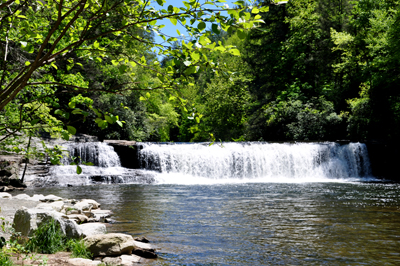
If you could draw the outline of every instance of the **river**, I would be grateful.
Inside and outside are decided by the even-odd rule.
[[[161,144],[143,143],[141,153],[143,179],[131,178],[131,172],[121,167],[112,149],[103,143],[71,144],[70,152],[93,161],[97,166],[83,167],[84,173],[78,176],[73,166],[59,166],[52,169],[50,176],[43,178],[59,185],[74,185],[70,187],[47,187],[27,190],[31,194],[53,194],[66,198],[91,198],[101,203],[103,209],[113,209],[116,222],[108,228],[109,232],[121,232],[149,238],[158,248],[159,259],[153,261],[149,265],[400,265],[400,184],[380,181],[372,177],[367,150],[364,144],[354,143],[343,145],[336,143],[225,143],[212,145],[204,144]],[[125,182],[117,184],[102,184],[88,185],[94,180]]]
[[[105,209],[113,209],[117,222],[109,228],[109,232],[123,232],[138,236],[146,236],[157,246],[159,258],[151,265],[400,265],[400,206],[399,185],[375,182],[330,182],[328,183],[257,183],[235,184],[193,185],[150,185],[122,184],[64,188],[52,188],[34,189],[34,193],[49,193],[68,198],[91,198],[100,202]]]

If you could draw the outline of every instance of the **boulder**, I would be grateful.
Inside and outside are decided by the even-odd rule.
[[[48,209],[38,209],[36,208],[32,209],[28,209],[22,206],[15,214],[14,219],[13,226],[16,232],[21,232],[21,236],[31,236],[36,229],[43,223],[46,223],[53,219],[59,224],[62,231],[67,237],[72,238],[79,238],[82,234],[82,232],[75,221],[68,220],[66,216],[61,213]]]
[[[94,256],[118,256],[124,254],[131,254],[133,249],[135,248],[135,242],[132,236],[124,234],[118,233],[112,233],[110,234],[92,235],[87,237],[83,239],[85,245]]]
[[[0,198],[7,198],[11,199],[12,197],[12,195],[8,193],[4,192],[0,192]]]
[[[105,225],[101,223],[88,223],[84,224],[78,225],[82,232],[82,237],[84,237],[84,238],[89,236],[96,235],[106,234],[107,230]]]

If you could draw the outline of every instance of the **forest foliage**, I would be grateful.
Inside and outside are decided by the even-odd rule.
[[[101,2],[80,0],[68,1],[43,1],[1,0],[0,5],[1,50],[0,83],[0,132],[2,145],[14,141],[19,131],[31,135],[48,135],[68,139],[71,134],[80,133],[96,135],[103,139],[126,139],[140,141],[220,141],[355,140],[397,140],[400,133],[400,92],[399,88],[400,54],[400,24],[399,1],[391,0],[333,1],[311,0],[236,2],[234,7],[226,5],[223,0],[203,2],[193,1],[183,2],[182,7],[173,6],[162,0],[158,0],[159,9],[153,8],[150,1],[105,0]],[[162,33],[163,18],[186,26],[185,38],[178,30],[176,38]],[[162,36],[163,41],[157,44],[156,35]]]

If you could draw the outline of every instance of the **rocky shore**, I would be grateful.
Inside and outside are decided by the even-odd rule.
[[[146,238],[134,239],[131,235],[116,233],[107,234],[107,229],[106,225],[114,221],[110,218],[113,213],[109,210],[102,210],[99,203],[90,199],[77,200],[71,199],[65,199],[52,195],[35,195],[31,197],[25,194],[21,194],[14,196],[5,192],[0,192],[0,205],[1,209],[0,216],[4,218],[10,225],[12,224],[16,232],[20,232],[22,236],[29,237],[41,224],[53,219],[59,224],[62,231],[68,238],[83,238],[85,245],[93,255],[93,260],[68,258],[65,254],[53,262],[49,261],[47,265],[124,265],[135,265],[157,257],[154,247],[149,244]],[[10,235],[0,230],[0,236],[9,239]],[[35,265],[35,262],[24,262],[30,264]],[[55,255],[49,255],[51,258]]]

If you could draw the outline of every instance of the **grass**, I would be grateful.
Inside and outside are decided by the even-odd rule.
[[[62,232],[59,224],[52,219],[46,223],[42,223],[34,233],[32,237],[29,240],[26,245],[26,249],[30,251],[30,252],[34,252],[46,254],[53,254],[59,251],[64,250],[66,239]]]
[[[13,233],[12,240],[7,241],[9,248],[7,249],[0,248],[0,266],[12,266],[14,265],[10,258],[11,253],[17,254],[18,258],[20,256],[28,258],[35,255],[32,253],[53,254],[62,251],[67,251],[72,252],[71,257],[92,259],[93,256],[85,246],[83,240],[79,239],[68,239],[62,232],[59,224],[53,219],[49,220],[49,221],[42,223],[29,239],[23,238],[18,234]],[[4,220],[1,224],[2,220],[0,216],[0,220],[1,230],[6,231]],[[6,243],[1,242],[2,245]]]
[[[14,265],[12,261],[11,262],[10,257],[1,250],[0,251],[0,265],[5,266],[12,266]]]
[[[89,251],[84,244],[82,240],[70,239],[67,243],[66,245],[68,250],[72,252],[72,257],[75,258],[81,258],[92,259],[93,255],[93,254],[89,252]]]
[[[88,250],[85,246],[82,240],[78,239],[68,239],[62,232],[60,226],[53,218],[50,222],[44,223],[41,224],[27,243],[26,248],[29,252],[34,252],[46,254],[52,254],[56,253],[60,251],[67,251],[72,252],[72,257],[77,258],[84,258],[91,259],[93,256]]]

